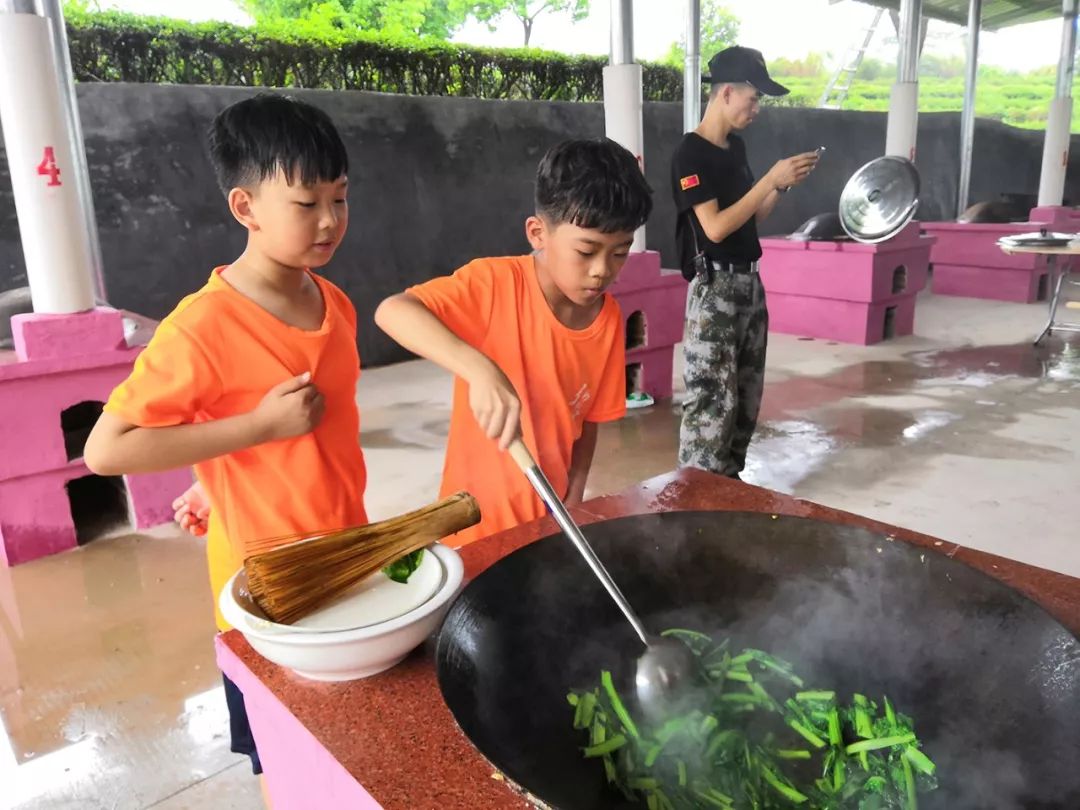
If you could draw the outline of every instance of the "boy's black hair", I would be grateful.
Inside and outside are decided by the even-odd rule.
[[[652,210],[651,191],[636,159],[626,148],[607,138],[584,140],[569,140],[552,147],[541,160],[536,174],[535,193],[536,212],[554,225],[566,223],[607,233],[634,231],[646,222]]]
[[[314,106],[282,94],[262,93],[228,107],[216,116],[208,132],[209,152],[219,187],[227,195],[232,188],[256,184],[272,177],[281,169],[290,185],[297,179],[306,186],[319,182],[333,182],[347,173],[348,159],[345,147],[333,123],[327,114]]]

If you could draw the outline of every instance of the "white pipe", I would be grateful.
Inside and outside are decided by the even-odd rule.
[[[1038,206],[1059,206],[1063,204],[1070,143],[1070,132],[1073,103],[1071,94],[1074,69],[1077,29],[1078,0],[1063,0],[1063,28],[1055,97],[1051,103],[1047,121],[1038,197]]]
[[[901,0],[899,17],[900,27],[899,35],[900,41],[900,48],[898,58],[898,82],[907,83],[918,81],[919,58],[921,49],[921,42],[922,0]]]
[[[902,157],[911,160],[915,160],[918,117],[918,83],[898,83],[893,86],[888,115],[885,154]]]
[[[701,119],[701,99],[702,93],[700,59],[700,46],[701,34],[700,17],[701,5],[700,0],[686,0],[685,58],[684,63],[683,124],[684,132],[695,130]]]
[[[75,175],[77,169],[71,150],[54,61],[41,56],[51,51],[51,33],[48,19],[29,13],[4,13],[0,15],[0,117],[34,312],[62,314],[86,311],[95,305],[90,271],[91,261]]]
[[[900,48],[898,60],[898,79],[892,90],[888,117],[885,154],[915,160],[918,117],[918,73],[921,38],[922,0],[901,0],[899,19],[900,25]]]
[[[643,143],[642,67],[633,61],[633,13],[632,0],[611,0],[611,63],[603,69],[603,91],[606,135],[629,150],[637,159],[640,167],[644,172]],[[645,250],[645,229],[643,225],[636,232],[630,251],[640,252]]]
[[[968,207],[970,197],[971,173],[972,167],[977,75],[980,32],[983,0],[970,0],[967,33],[967,57],[964,98],[961,120],[961,140],[960,173],[957,208],[958,219]]]
[[[611,46],[610,61],[611,65],[630,64],[634,62],[633,31],[633,13],[632,0],[611,0]]]

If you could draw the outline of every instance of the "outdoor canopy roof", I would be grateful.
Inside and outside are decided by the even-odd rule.
[[[982,29],[992,31],[1015,25],[1062,17],[1062,0],[984,0],[982,10]],[[969,0],[923,0],[922,9],[924,16],[966,26],[968,18]],[[866,4],[898,11],[901,0],[857,0]],[[832,4],[841,0],[831,0]]]

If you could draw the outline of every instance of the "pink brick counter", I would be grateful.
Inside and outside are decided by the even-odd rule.
[[[1046,256],[1027,254],[1004,254],[997,245],[997,240],[1005,236],[1038,231],[1043,228],[1069,233],[1080,231],[1080,211],[1063,207],[1033,208],[1028,222],[1014,223],[984,223],[926,222],[921,225],[923,232],[938,238],[930,254],[933,271],[932,289],[936,294],[1027,303],[1048,299],[1048,260]]]

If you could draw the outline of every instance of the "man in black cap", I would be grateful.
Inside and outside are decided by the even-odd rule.
[[[782,193],[805,180],[817,161],[817,153],[809,152],[779,161],[756,183],[751,172],[743,140],[735,133],[750,125],[758,113],[762,95],[783,96],[789,91],[771,79],[760,51],[733,46],[716,54],[709,62],[710,97],[702,121],[695,130],[686,134],[675,152],[672,163],[673,192],[677,210],[676,238],[683,275],[689,280],[684,343],[686,398],[683,407],[679,456],[680,466],[691,466],[738,478],[755,428],[762,395],[768,324],[765,294],[757,269],[762,252],[755,223],[770,214]]]

